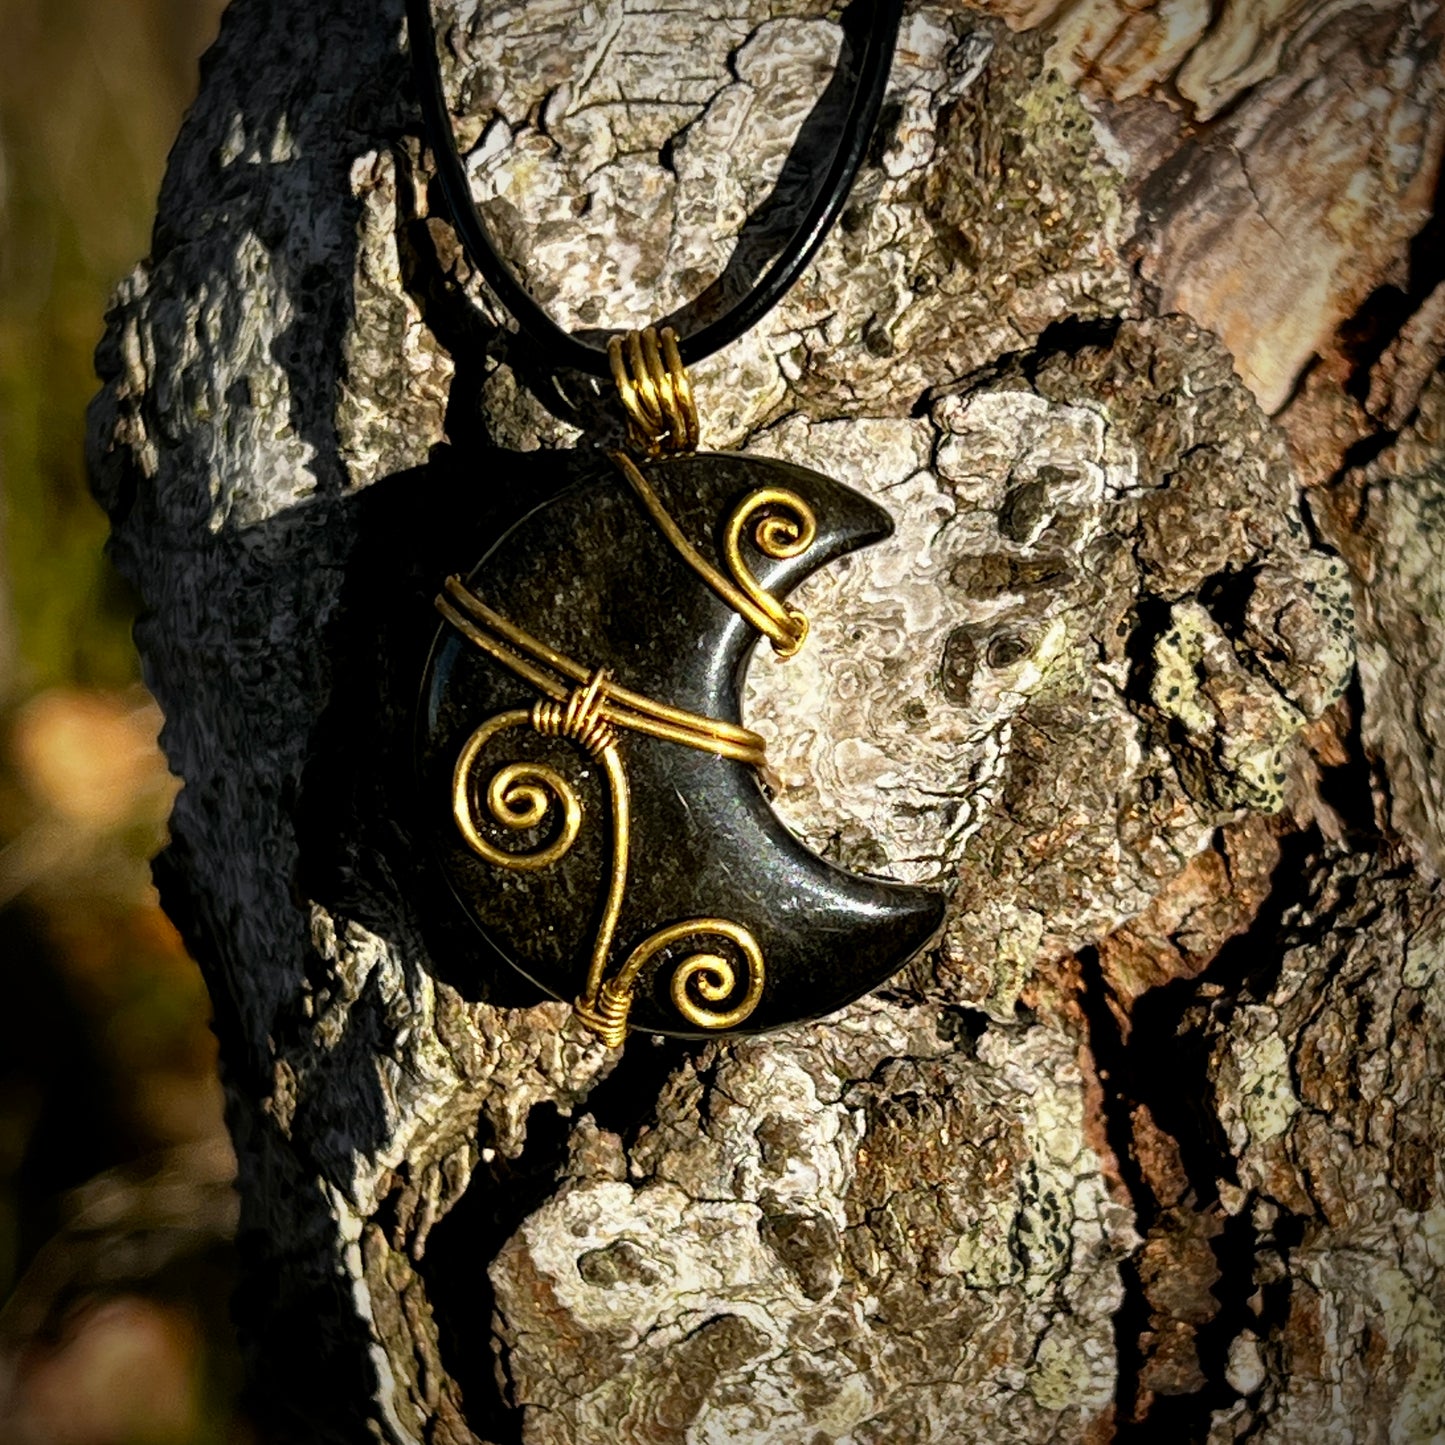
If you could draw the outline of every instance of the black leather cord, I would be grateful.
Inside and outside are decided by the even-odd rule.
[[[835,155],[803,219],[769,268],[747,293],[715,320],[678,340],[682,361],[691,364],[723,348],[757,324],[786,294],[818,249],[841,212],[869,146],[885,94],[904,0],[874,0],[873,16],[858,57],[856,86]],[[429,0],[407,0],[408,35],[417,89],[441,185],[465,253],[524,332],[552,366],[607,377],[612,372],[606,347],[582,340],[559,327],[536,302],[495,247],[474,201],[444,99]]]

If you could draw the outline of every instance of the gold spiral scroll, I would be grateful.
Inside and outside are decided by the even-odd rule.
[[[670,995],[680,1014],[699,1027],[718,1030],[735,1026],[752,1014],[760,999],[764,982],[764,959],[759,945],[749,930],[728,920],[713,918],[694,920],[659,931],[635,951],[649,957],[668,944],[693,932],[727,937],[743,954],[747,967],[747,986],[743,997],[732,1009],[715,1011],[695,1003],[689,992],[690,984],[707,1004],[720,1003],[733,995],[737,987],[735,968],[726,956],[715,953],[693,953],[683,959],[674,972],[670,984]]]
[[[679,962],[670,981],[670,997],[681,1016],[696,1027],[718,1031],[736,1026],[752,1014],[760,1000],[765,981],[765,966],[762,951],[750,930],[728,919],[705,917],[670,925],[652,934],[633,950],[615,977],[605,981],[594,1000],[577,1006],[583,1022],[613,1047],[624,1040],[632,997],[642,970],[663,951],[681,940],[711,936],[727,939],[742,955],[746,969],[746,989],[740,1001],[730,1010],[715,1010],[705,1006],[725,1000],[737,991],[737,973],[732,961],[720,953],[707,951],[693,952]],[[700,1004],[691,996],[694,989],[704,1002]]]
[[[648,455],[695,450],[699,437],[699,420],[690,380],[680,357],[676,335],[670,326],[659,332],[652,327],[610,338],[608,349],[612,375],[629,422],[632,439]]]
[[[754,544],[763,555],[774,560],[791,559],[809,550],[817,536],[816,518],[810,507],[797,494],[782,488],[761,488],[745,496],[728,519],[724,532],[724,554],[729,568],[739,587],[768,619],[770,627],[764,629],[777,655],[785,659],[796,654],[808,637],[808,618],[800,609],[785,606],[758,584],[744,561],[739,541],[749,524],[755,521],[752,534]]]
[[[480,725],[463,745],[452,774],[453,817],[468,846],[485,861],[509,870],[534,871],[557,863],[574,845],[584,818],[578,793],[554,768],[536,762],[512,762],[499,767],[488,782],[484,796],[492,822],[513,832],[541,826],[555,804],[561,808],[560,826],[550,843],[529,852],[503,850],[482,836],[474,809],[475,778],[484,748],[503,731],[528,726],[539,736],[564,738],[604,766],[611,796],[612,845],[607,895],[594,939],[585,986],[573,1005],[581,1022],[612,1047],[624,1043],[637,980],[644,966],[670,945],[686,938],[711,936],[726,939],[741,953],[747,974],[744,995],[732,1009],[709,1009],[737,993],[737,968],[725,954],[699,950],[681,961],[671,979],[670,996],[681,1017],[698,1028],[727,1029],[749,1017],[759,1003],[765,980],[763,952],[748,928],[723,918],[701,918],[664,927],[635,947],[613,978],[605,977],[627,885],[631,847],[631,795],[618,743],[618,729],[627,729],[747,763],[763,762],[763,739],[745,729],[661,704],[612,682],[604,671],[591,672],[491,611],[456,578],[449,578],[437,608],[472,644],[543,693],[531,708],[503,711]]]
[[[732,577],[726,577],[691,544],[636,464],[621,451],[612,451],[610,457],[668,542],[724,603],[769,638],[776,655],[785,659],[795,655],[808,634],[808,619],[800,610],[786,607],[760,585],[742,557],[740,541],[749,524],[755,522],[752,538],[760,553],[775,560],[799,556],[815,542],[817,530],[815,514],[801,496],[783,488],[760,488],[746,495],[731,514],[724,529],[724,557]]]
[[[453,817],[468,846],[487,862],[514,871],[536,871],[558,862],[573,847],[582,821],[582,806],[573,787],[554,769],[539,763],[510,763],[498,769],[486,788],[488,810],[495,823],[517,832],[542,824],[554,798],[562,808],[561,827],[551,844],[527,854],[498,848],[479,834],[472,805],[472,774],[482,750],[491,739],[511,727],[530,726],[538,735],[567,738],[603,765],[609,785],[612,821],[611,865],[607,895],[593,945],[582,1002],[596,999],[611,950],[626,888],[630,848],[630,792],[614,729],[601,716],[608,683],[604,673],[596,672],[585,687],[575,688],[565,702],[541,699],[529,710],[512,710],[494,716],[475,730],[463,747],[453,771]]]
[[[488,863],[513,871],[536,871],[554,864],[570,851],[580,830],[583,811],[575,790],[558,772],[542,764],[514,763],[502,767],[492,776],[486,791],[487,809],[493,821],[511,831],[524,831],[542,824],[554,798],[562,811],[562,824],[551,844],[531,852],[514,852],[497,847],[480,834],[473,806],[473,772],[482,749],[497,733],[532,724],[532,711],[520,709],[497,714],[477,728],[464,744],[453,771],[452,802],[454,819],[468,846]]]

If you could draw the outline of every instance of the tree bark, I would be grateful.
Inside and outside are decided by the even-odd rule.
[[[182,790],[158,878],[211,987],[238,1164],[245,1286],[237,1309],[260,1401],[281,1437],[405,1442],[1066,1441],[1125,1438],[1425,1441],[1445,1431],[1445,1205],[1441,1201],[1445,815],[1445,480],[1441,241],[1434,212],[1445,126],[1439,10],[1390,0],[916,3],[905,22],[882,131],[845,217],[785,303],[733,347],[695,368],[704,443],[800,461],[878,496],[898,534],[804,584],[813,638],[793,664],[753,663],[746,714],[769,741],[778,811],[812,846],[853,868],[950,885],[945,937],[884,990],[822,1023],[706,1046],[639,1037],[610,1053],[554,1004],[483,968],[428,866],[408,781],[411,714],[439,578],[477,558],[528,471],[582,433],[506,332],[437,206],[408,84],[400,4],[233,2],[168,170],[151,257],[121,287],[101,351],[90,455],[118,563],[144,598],[137,635]],[[479,199],[551,314],[568,327],[645,325],[710,285],[744,284],[832,142],[840,23],[825,7],[686,0],[665,8],[438,2],[441,61]]]

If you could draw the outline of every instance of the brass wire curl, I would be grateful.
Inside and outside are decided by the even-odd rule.
[[[727,918],[701,917],[666,926],[650,935],[631,952],[616,976],[605,981],[594,998],[577,1002],[577,1011],[581,1020],[610,1046],[616,1046],[626,1038],[628,1012],[636,982],[645,966],[675,943],[689,938],[720,937],[734,945],[743,957],[748,983],[743,998],[731,1009],[714,1011],[704,1005],[724,1000],[737,990],[737,973],[732,961],[720,953],[696,950],[679,961],[668,985],[671,999],[681,1016],[697,1027],[716,1030],[732,1027],[750,1016],[760,1000],[766,976],[762,951],[751,931]],[[689,984],[705,1002],[700,1004],[690,996]]]
[[[604,670],[586,670],[493,612],[454,576],[436,600],[437,609],[470,643],[545,694],[530,709],[507,710],[480,724],[463,746],[452,774],[453,817],[468,846],[487,862],[510,870],[535,871],[559,861],[572,848],[583,820],[583,807],[574,789],[555,769],[539,763],[515,762],[500,767],[489,782],[485,796],[492,821],[514,832],[540,826],[556,801],[562,808],[561,826],[552,841],[529,853],[498,848],[481,835],[473,807],[473,774],[485,744],[505,730],[529,725],[540,736],[566,738],[604,766],[611,801],[612,845],[606,900],[591,951],[585,987],[573,1006],[580,1021],[611,1048],[624,1043],[636,983],[645,965],[676,941],[693,936],[725,937],[741,953],[748,978],[743,998],[730,1010],[708,1009],[737,992],[737,973],[729,958],[714,952],[696,952],[680,961],[670,984],[670,996],[681,1017],[698,1028],[725,1029],[750,1016],[760,999],[765,980],[764,955],[749,929],[727,919],[703,918],[666,926],[635,947],[613,978],[605,977],[627,884],[631,847],[630,791],[618,744],[619,726],[758,765],[764,758],[762,738],[746,729],[657,703],[612,682]],[[569,690],[557,675],[577,683]]]
[[[723,550],[731,580],[710,563],[686,537],[637,465],[621,450],[608,454],[664,536],[682,558],[724,602],[769,639],[775,653],[784,660],[796,654],[808,636],[808,619],[801,610],[785,606],[757,582],[741,552],[741,539],[750,522],[757,521],[752,532],[752,541],[762,555],[777,560],[799,556],[813,544],[817,531],[816,516],[802,497],[789,490],[773,487],[755,489],[741,500],[725,524]]]
[[[740,539],[749,522],[758,518],[752,537],[763,556],[779,560],[800,555],[816,538],[816,518],[801,497],[782,488],[762,488],[748,495],[735,510],[725,528],[724,554],[731,581],[691,545],[632,459],[619,450],[609,454],[669,543],[726,604],[768,637],[776,655],[785,659],[797,654],[808,634],[808,618],[798,609],[785,606],[759,585],[741,554]],[[690,379],[682,362],[673,328],[648,328],[610,337],[608,351],[613,379],[629,422],[629,436],[638,449],[653,460],[667,453],[694,451],[699,439],[699,419]]]
[[[731,515],[724,530],[724,554],[733,578],[758,609],[765,614],[770,625],[764,630],[779,658],[793,657],[805,643],[809,629],[808,617],[800,609],[785,606],[756,583],[741,554],[740,540],[749,523],[757,519],[752,534],[754,544],[763,555],[778,561],[799,556],[813,544],[817,530],[816,519],[810,507],[797,494],[782,488],[760,488],[745,496]]]
[[[552,865],[569,852],[580,830],[583,811],[575,790],[555,770],[542,764],[514,763],[501,768],[491,779],[486,794],[488,811],[495,822],[508,830],[521,831],[541,824],[551,807],[550,794],[562,807],[562,824],[553,842],[533,852],[513,852],[493,846],[478,830],[472,800],[472,773],[482,748],[501,731],[532,723],[531,713],[524,709],[500,713],[479,726],[464,744],[453,771],[452,804],[455,821],[469,847],[487,862],[514,871],[535,871]]]
[[[608,353],[613,379],[629,422],[629,429],[633,442],[649,456],[695,450],[699,437],[699,420],[689,376],[681,359],[674,330],[649,328],[609,338]]]

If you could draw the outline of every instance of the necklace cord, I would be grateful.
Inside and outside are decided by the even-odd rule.
[[[677,341],[682,363],[693,363],[717,352],[757,324],[787,293],[817,251],[843,209],[869,147],[882,106],[902,14],[903,0],[873,0],[873,13],[858,56],[856,84],[837,149],[809,208],[780,252],[759,280],[719,317]],[[464,163],[458,151],[442,86],[430,0],[407,0],[408,35],[416,87],[438,177],[464,252],[517,323],[553,366],[605,378],[613,372],[608,347],[581,340],[558,325],[530,294],[509,263],[496,249],[472,194]]]

